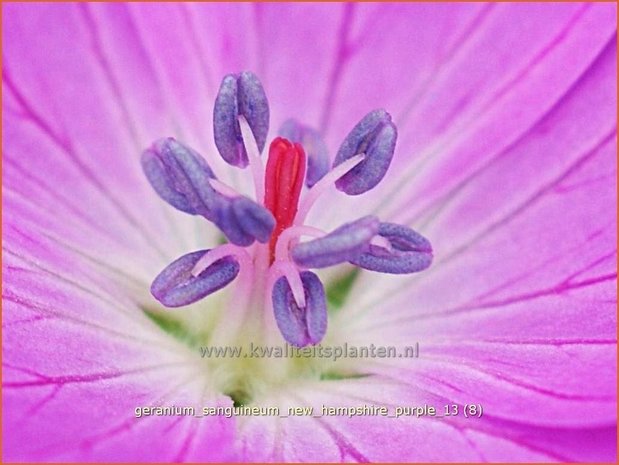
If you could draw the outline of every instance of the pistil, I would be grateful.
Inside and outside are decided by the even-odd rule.
[[[275,248],[279,237],[282,232],[293,224],[297,213],[300,194],[304,181],[306,166],[306,156],[302,146],[296,143],[292,143],[286,139],[278,137],[271,143],[265,174],[265,190],[264,205],[275,216],[276,224],[269,243],[270,259],[271,264],[275,258]]]

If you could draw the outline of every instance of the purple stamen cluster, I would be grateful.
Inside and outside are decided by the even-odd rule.
[[[169,204],[186,213],[202,216],[219,227],[231,243],[216,248],[189,253],[172,262],[155,279],[151,287],[152,294],[166,307],[177,307],[191,304],[224,287],[237,278],[266,283],[276,322],[285,340],[298,347],[319,343],[325,335],[327,326],[327,308],[324,288],[317,275],[308,270],[349,263],[371,271],[395,274],[419,272],[431,265],[432,249],[428,240],[406,226],[382,222],[374,216],[367,216],[345,224],[328,233],[303,224],[310,208],[326,189],[334,185],[347,195],[359,195],[375,187],[384,177],[393,157],[398,131],[385,110],[375,110],[366,115],[345,138],[329,170],[327,147],[318,131],[292,120],[285,121],[280,130],[281,137],[273,141],[271,153],[277,153],[279,169],[264,171],[260,156],[265,147],[269,125],[269,107],[265,92],[258,78],[249,71],[223,78],[214,108],[214,136],[219,153],[229,164],[242,168],[251,165],[258,199],[253,200],[241,195],[219,181],[205,160],[195,151],[171,138],[158,140],[142,154],[142,164],[145,174],[159,196]],[[275,214],[281,215],[281,205],[290,200],[289,193],[277,191],[278,198],[263,198],[265,174],[267,185],[292,186],[286,179],[301,179],[304,172],[306,189],[293,224],[282,231],[277,229]],[[280,152],[285,147],[295,159],[284,163],[287,152]],[[255,280],[257,272],[268,275],[266,280]],[[301,236],[314,236],[311,240],[301,242]],[[298,160],[307,160],[307,166],[298,166]]]

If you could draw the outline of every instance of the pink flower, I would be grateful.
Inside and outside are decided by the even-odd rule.
[[[616,461],[616,5],[606,4],[13,4],[3,6],[3,460],[17,461]],[[289,117],[319,131],[333,159],[342,141],[363,115],[376,108],[388,109],[399,135],[389,172],[371,192],[350,197],[332,188],[307,220],[326,232],[366,214],[416,229],[432,241],[434,264],[418,275],[387,276],[341,264],[318,273],[328,296],[329,323],[322,347],[418,347],[419,358],[342,357],[258,358],[204,356],[208,348],[284,344],[267,299],[245,299],[243,286],[258,286],[267,276],[234,282],[190,306],[169,310],[150,296],[150,283],[166,265],[186,253],[216,246],[222,238],[216,227],[170,208],[156,196],[140,166],[140,153],[155,140],[172,136],[199,151],[220,179],[243,195],[253,195],[251,169],[239,170],[224,163],[213,139],[213,106],[223,75],[251,69],[260,79],[269,98],[271,128],[268,142]],[[280,415],[211,415],[209,408],[231,409],[233,403],[279,410]],[[148,407],[193,408],[202,418],[182,412],[161,416]],[[289,408],[313,408],[312,414],[287,416]],[[395,419],[374,413],[377,407],[385,407]],[[421,413],[455,413],[438,419]]]

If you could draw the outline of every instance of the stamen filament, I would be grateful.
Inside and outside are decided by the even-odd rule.
[[[392,245],[390,241],[386,238],[379,235],[372,237],[371,244],[374,245],[384,248],[388,251],[392,251]]]
[[[320,229],[304,225],[300,225],[298,226],[293,226],[283,231],[278,240],[275,252],[275,260],[291,260],[289,253],[290,242],[303,236],[322,237],[327,233]]]
[[[207,268],[217,261],[227,256],[232,256],[237,259],[242,269],[249,269],[251,262],[250,256],[244,248],[231,244],[224,244],[208,251],[198,260],[191,271],[192,275],[197,277]]]
[[[360,163],[365,159],[365,154],[363,153],[355,155],[334,168],[329,172],[312,187],[304,198],[298,210],[295,221],[295,224],[304,224],[307,215],[318,198],[329,188],[334,185],[336,181]]]
[[[260,202],[264,197],[264,167],[257,144],[252,131],[245,117],[239,116],[239,124],[249,163],[252,174],[254,184],[256,199]]]
[[[208,181],[214,189],[220,193],[228,197],[238,197],[240,194],[235,190],[231,187],[224,183],[216,179],[212,179]]]
[[[268,289],[272,289],[274,284],[280,276],[285,276],[288,281],[296,303],[300,308],[304,308],[306,306],[305,293],[300,275],[298,270],[291,262],[285,261],[276,261],[271,267],[269,272]]]

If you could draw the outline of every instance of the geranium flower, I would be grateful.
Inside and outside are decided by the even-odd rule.
[[[616,457],[616,6],[612,4],[9,4],[3,6],[3,460],[8,461],[613,461]],[[212,348],[282,347],[286,342],[307,348],[373,347],[418,348],[419,357],[255,357],[207,355]],[[429,238],[434,263],[418,275],[377,273],[376,256],[388,261],[400,253],[430,258],[428,245],[415,250],[392,235],[404,237]],[[372,152],[377,131],[351,131],[367,113],[398,132],[396,146]],[[237,100],[255,80],[268,100],[270,130]],[[360,173],[371,152],[391,159],[388,172]],[[256,408],[253,415],[220,415],[235,406]],[[261,202],[261,182],[278,192],[271,201]],[[297,216],[274,205],[296,206],[296,194],[302,199]],[[320,199],[307,211],[302,202],[320,190]],[[343,142],[356,149],[336,157]],[[158,415],[156,407],[171,407],[173,415]],[[281,169],[292,153],[294,169]],[[281,173],[293,173],[294,182],[284,182]]]
[[[160,197],[175,208],[188,214],[201,216],[218,226],[229,242],[215,248],[191,252],[176,259],[156,277],[151,287],[152,295],[167,307],[187,306],[219,290],[237,279],[244,302],[251,302],[252,312],[263,313],[272,306],[276,323],[287,342],[298,347],[318,344],[326,334],[327,308],[324,288],[318,276],[306,268],[323,268],[348,262],[369,270],[395,274],[407,274],[424,270],[432,263],[431,243],[418,233],[402,225],[380,222],[376,216],[366,216],[342,225],[328,233],[304,224],[307,216],[319,197],[334,186],[347,195],[360,195],[374,188],[384,178],[394,154],[397,132],[389,114],[383,110],[375,110],[367,114],[351,131],[343,142],[330,169],[324,143],[317,131],[292,120],[285,122],[280,132],[290,139],[278,137],[270,144],[266,170],[259,155],[264,148],[269,125],[269,104],[262,85],[254,73],[246,72],[224,77],[216,99],[213,115],[215,142],[222,157],[230,165],[243,168],[251,164],[256,200],[251,200],[220,181],[201,154],[171,138],[157,140],[141,157],[145,174]],[[249,326],[251,338],[261,337],[259,328]],[[305,183],[309,189],[300,205],[301,189]],[[313,240],[301,242],[301,236],[311,236]],[[308,147],[307,155],[301,142]]]

